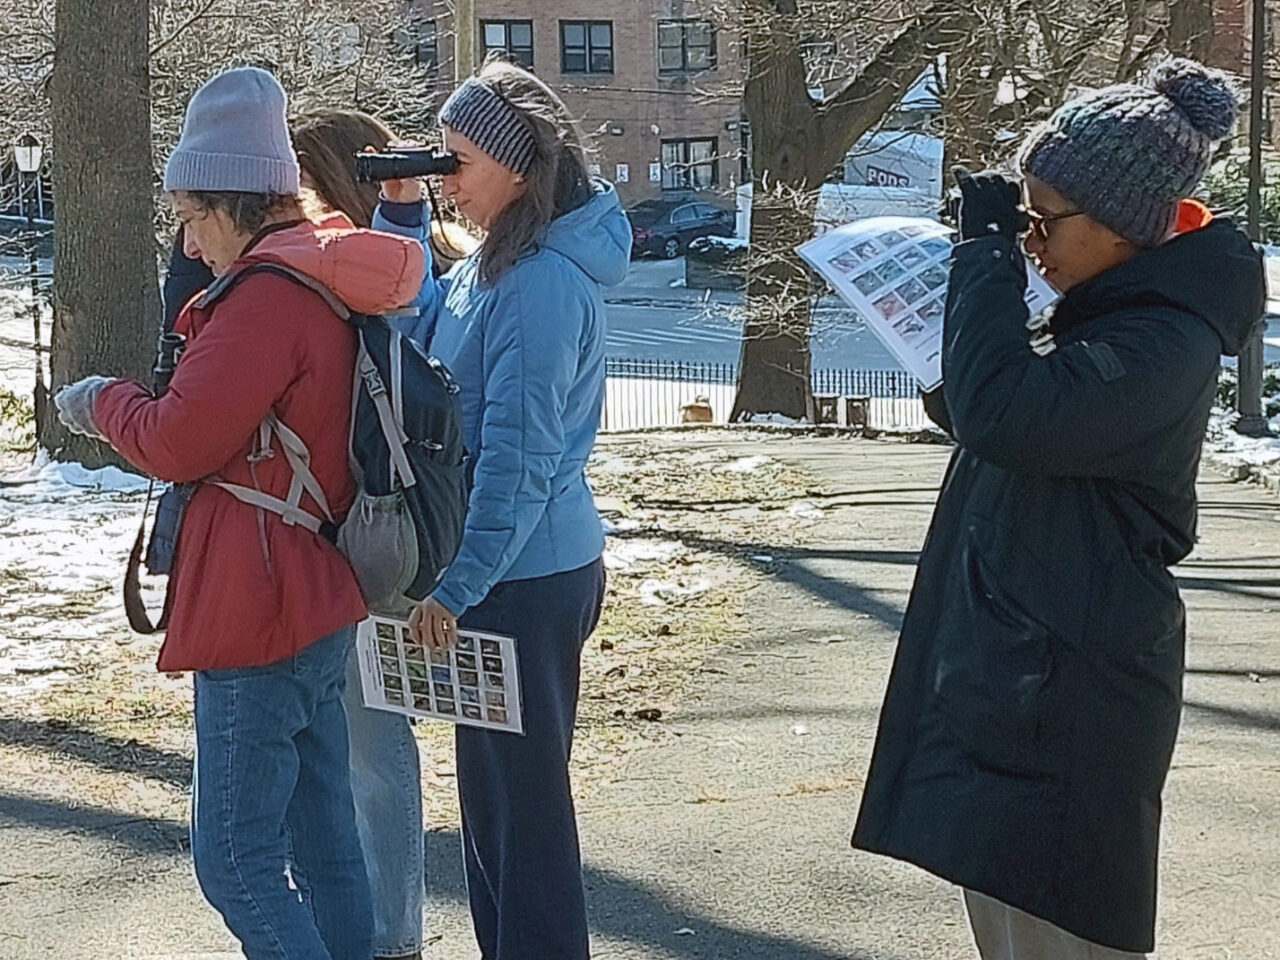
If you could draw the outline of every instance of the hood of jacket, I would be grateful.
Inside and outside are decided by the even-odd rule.
[[[374,314],[395,310],[413,302],[425,276],[425,258],[421,245],[416,240],[354,226],[346,216],[340,213],[267,234],[240,259],[241,264],[269,262],[288,266],[319,281],[351,309],[361,313]]]
[[[1218,217],[1202,227],[1180,235],[1070,290],[1055,317],[1055,327],[1064,320],[1068,324],[1108,312],[1154,306],[1175,308],[1199,317],[1219,335],[1223,354],[1235,357],[1264,314],[1266,298],[1265,275],[1261,253],[1231,219]]]
[[[584,204],[554,220],[548,228],[540,245],[553,250],[569,259],[594,281],[604,286],[615,286],[624,279],[629,268],[632,238],[631,225],[622,209],[616,190],[608,183],[598,180],[593,182],[595,195]]]

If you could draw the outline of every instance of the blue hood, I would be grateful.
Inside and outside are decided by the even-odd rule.
[[[632,241],[632,230],[613,186],[602,180],[595,180],[593,184],[595,196],[585,204],[556,219],[547,229],[542,245],[568,258],[594,281],[604,286],[613,286],[623,282],[629,266]]]

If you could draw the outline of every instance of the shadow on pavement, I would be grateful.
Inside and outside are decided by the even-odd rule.
[[[60,801],[0,793],[0,832],[12,824],[77,835],[85,835],[112,841],[145,855],[185,855],[189,845],[187,824],[166,819],[133,815],[127,812]]]
[[[0,743],[24,747],[34,747],[52,755],[74,760],[111,772],[123,772],[186,789],[191,784],[192,758],[130,739],[124,740],[86,730],[69,723],[55,719],[37,721],[0,717]]]
[[[586,864],[584,875],[592,934],[652,948],[661,955],[699,960],[873,960],[868,954],[835,952],[790,939],[783,933],[772,934],[739,928],[696,912],[685,911],[669,895],[635,878],[626,877]],[[427,882],[430,899],[466,902],[465,887],[461,871],[462,858],[459,834],[454,830],[432,830],[427,835]],[[874,960],[891,960],[891,956],[877,951]],[[692,930],[691,934],[677,935],[677,930]],[[788,928],[779,918],[780,929]]]
[[[841,579],[816,572],[807,566],[805,561],[827,559],[896,565],[914,565],[919,553],[912,551],[890,550],[881,551],[869,550],[814,549],[781,547],[761,542],[732,541],[682,532],[670,531],[662,534],[692,548],[704,550],[746,563],[749,557],[766,554],[778,561],[770,569],[770,574],[776,579],[793,584],[816,596],[849,610],[870,616],[896,631],[901,627],[904,610],[873,595],[892,591],[884,589],[871,590],[863,587],[848,577]],[[633,534],[621,533],[619,537],[652,535],[651,532],[637,531]],[[893,590],[906,594],[907,589]]]
[[[1184,700],[1184,708],[1202,712],[1225,722],[1229,725],[1251,729],[1280,733],[1280,715],[1231,707],[1191,700]]]

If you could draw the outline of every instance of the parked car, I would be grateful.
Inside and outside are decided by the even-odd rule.
[[[681,255],[693,239],[708,236],[731,237],[735,232],[736,213],[705,202],[644,201],[629,211],[633,232],[633,256],[652,255],[672,259]]]

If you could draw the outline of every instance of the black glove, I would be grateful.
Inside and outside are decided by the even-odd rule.
[[[991,170],[972,175],[965,167],[957,166],[952,170],[960,191],[958,221],[961,237],[966,240],[996,234],[1015,241],[1030,227],[1028,217],[1021,209],[1021,191],[1019,185]]]

